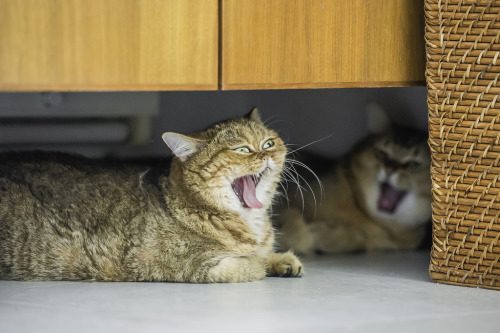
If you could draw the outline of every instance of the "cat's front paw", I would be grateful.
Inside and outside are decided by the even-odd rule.
[[[284,253],[271,253],[268,258],[267,273],[268,276],[289,277],[298,277],[302,276],[303,270],[302,264],[298,258],[290,251]]]
[[[201,282],[209,283],[218,282],[218,283],[222,282],[226,283],[231,282],[249,282],[263,279],[266,275],[265,268],[265,263],[262,257],[250,256],[248,257],[226,257],[220,260],[217,265],[211,268],[206,275],[203,276],[203,280]]]

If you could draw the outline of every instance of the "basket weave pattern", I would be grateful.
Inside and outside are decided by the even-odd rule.
[[[500,289],[500,81],[500,1],[478,0],[425,0],[426,28],[425,34],[427,60],[426,77],[428,89],[429,123],[429,141],[432,157],[431,169],[433,202],[433,245],[431,253],[430,276],[436,282]]]

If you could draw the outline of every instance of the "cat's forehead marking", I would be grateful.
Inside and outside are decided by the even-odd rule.
[[[425,135],[416,130],[409,128],[397,128],[392,131],[381,137],[377,140],[376,145],[381,148],[394,149],[401,149],[412,150],[416,148],[415,154],[418,152],[418,148],[420,146],[425,143]]]
[[[242,120],[238,121],[231,121],[218,124],[210,130],[212,138],[214,141],[220,144],[258,143],[271,134],[273,131],[268,129],[262,125],[253,121],[247,120]]]
[[[425,134],[422,132],[411,128],[403,127],[397,127],[393,132],[393,139],[395,143],[401,146],[406,147],[413,147],[418,145],[425,141]]]

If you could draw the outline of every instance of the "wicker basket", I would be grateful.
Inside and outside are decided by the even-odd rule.
[[[432,155],[431,175],[433,186],[433,245],[431,253],[430,275],[435,282],[500,289],[500,81],[500,1],[470,0],[425,0],[427,69],[426,74],[428,93],[429,119],[429,143]]]

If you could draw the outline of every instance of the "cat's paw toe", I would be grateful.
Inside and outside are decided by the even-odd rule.
[[[302,276],[303,271],[303,267],[299,259],[291,252],[286,252],[288,253],[275,254],[269,262],[268,276],[289,277],[298,277]]]
[[[288,264],[284,264],[286,265],[286,272],[282,275],[279,276],[284,277],[296,277],[301,276],[302,268],[302,266],[299,266],[295,268],[294,266]]]

